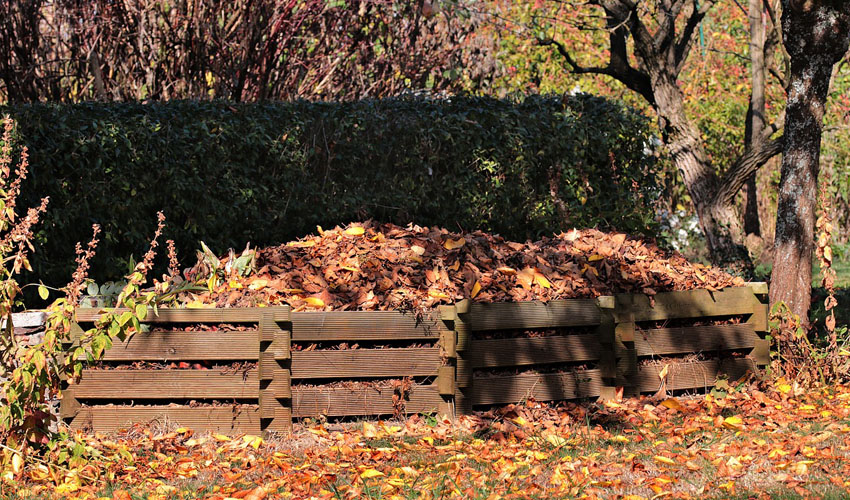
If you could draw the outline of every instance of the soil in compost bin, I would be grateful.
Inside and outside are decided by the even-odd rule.
[[[738,315],[729,316],[710,318],[694,318],[668,319],[656,321],[651,321],[637,322],[635,327],[641,330],[645,330],[671,328],[684,328],[702,326],[716,326],[736,324],[742,324],[745,320],[746,316]]]
[[[212,370],[224,373],[233,372],[233,373],[242,372],[257,368],[257,363],[252,361],[236,361],[230,362],[218,360],[214,362],[202,361],[190,361],[170,362],[166,363],[146,361],[135,361],[130,363],[102,361],[86,368],[92,370],[137,370],[141,369],[148,370]]]
[[[554,363],[531,366],[514,367],[508,368],[477,369],[473,371],[473,379],[480,379],[495,378],[508,376],[527,375],[562,374],[573,374],[580,375],[585,371],[590,370],[595,368],[595,363]]]
[[[596,230],[574,230],[534,242],[512,242],[484,232],[454,233],[437,227],[399,226],[368,221],[327,231],[279,246],[260,249],[257,256],[257,271],[248,278],[232,276],[212,292],[186,293],[179,298],[184,302],[221,307],[251,306],[259,302],[270,304],[290,304],[294,310],[402,310],[425,311],[469,297],[476,302],[509,302],[585,298],[633,292],[654,295],[658,292],[702,288],[713,290],[744,285],[743,280],[713,268],[689,262],[680,254],[665,252],[652,242],[619,233],[606,233]],[[206,279],[210,271],[205,262],[200,262],[183,274],[190,281]]]
[[[415,348],[432,348],[436,346],[436,342],[427,342],[393,341],[380,340],[382,341],[335,342],[317,343],[312,343],[300,342],[291,344],[291,352],[298,352],[325,351],[338,350],[382,349]]]
[[[471,334],[473,340],[487,340],[502,339],[525,338],[536,338],[592,334],[597,333],[598,327],[593,326],[587,327],[574,327],[546,329],[522,330],[523,329],[482,331],[473,331]]]
[[[158,323],[150,326],[150,332],[241,332],[256,333],[257,329],[256,324],[252,323],[244,324],[218,323],[200,323],[196,324],[176,323]]]

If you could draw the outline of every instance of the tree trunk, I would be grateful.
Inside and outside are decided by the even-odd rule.
[[[850,40],[850,6],[846,2],[783,0],[782,26],[785,42],[791,61],[785,127],[785,145],[781,171],[775,241],[775,252],[770,293],[770,303],[783,302],[807,324],[811,297],[812,260],[820,150],[824,111],[833,67],[847,51]]]
[[[651,71],[653,92],[666,143],[673,162],[681,174],[698,216],[701,228],[706,238],[712,260],[716,264],[744,274],[752,272],[752,265],[747,252],[743,246],[744,234],[737,209],[732,201],[718,200],[719,180],[712,165],[708,159],[700,133],[692,121],[685,116],[683,95],[677,85],[666,78]]]
[[[765,81],[766,71],[764,51],[766,40],[766,32],[762,0],[749,0],[750,43],[749,48],[750,56],[752,88],[747,118],[745,137],[745,147],[752,147],[762,140],[762,135],[766,124],[765,111]],[[744,197],[744,233],[760,236],[760,224],[757,199],[757,186],[754,173],[748,178],[743,191]]]

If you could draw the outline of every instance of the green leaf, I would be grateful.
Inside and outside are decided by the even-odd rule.
[[[49,296],[49,290],[43,285],[39,285],[38,289],[38,293],[41,299],[43,300],[47,300]]]
[[[97,295],[98,295],[99,291],[99,286],[95,283],[92,282],[87,285],[87,294],[92,296]]]
[[[140,321],[145,319],[147,315],[147,308],[145,304],[137,304],[135,312],[136,316]]]

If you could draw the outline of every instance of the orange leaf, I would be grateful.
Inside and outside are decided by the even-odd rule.
[[[466,242],[464,238],[460,237],[462,238],[456,239],[458,240],[451,239],[445,240],[444,246],[446,249],[451,250],[464,246]]]

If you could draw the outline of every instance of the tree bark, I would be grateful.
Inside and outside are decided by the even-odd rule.
[[[815,213],[823,119],[833,67],[847,51],[850,40],[850,3],[827,0],[782,0],[783,10],[781,20],[785,44],[790,57],[790,69],[785,128],[786,139],[781,172],[776,228],[774,266],[771,278],[770,303],[783,302],[807,324],[811,298],[812,258],[814,243]]]
[[[588,67],[580,65],[560,42],[550,39],[542,40],[543,44],[555,46],[573,73],[582,74],[593,73],[606,75],[618,80],[645,99],[656,112],[668,151],[684,182],[695,208],[714,263],[745,274],[751,274],[752,263],[743,244],[745,232],[734,200],[748,179],[766,162],[781,151],[782,139],[770,139],[777,130],[774,126],[761,128],[739,158],[720,179],[709,158],[699,130],[685,112],[684,97],[677,81],[693,45],[695,34],[706,13],[717,0],[666,0],[658,2],[653,32],[642,20],[643,13],[641,3],[630,0],[588,0],[604,10],[609,37],[608,65]],[[764,57],[759,65],[764,66]]]
[[[749,0],[750,43],[749,47],[752,88],[748,112],[745,135],[745,141],[746,147],[753,147],[756,142],[760,141],[766,124],[765,111],[765,85],[766,69],[764,51],[766,40],[766,33],[763,6],[763,0]],[[744,187],[744,233],[761,236],[757,197],[757,187],[754,173],[748,178]]]

